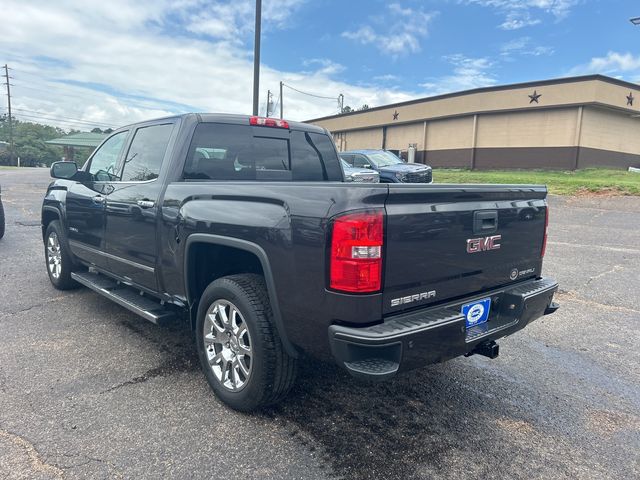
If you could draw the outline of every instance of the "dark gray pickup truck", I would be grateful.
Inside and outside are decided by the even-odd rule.
[[[334,360],[356,377],[381,380],[402,371],[463,355],[480,354],[493,358],[499,353],[495,340],[520,330],[530,322],[559,308],[552,300],[558,283],[541,275],[548,219],[545,187],[529,185],[346,184],[335,147],[327,131],[311,125],[248,116],[190,114],[127,126],[112,133],[81,168],[67,161],[52,165],[53,182],[48,188],[42,208],[42,229],[48,275],[55,288],[66,289],[82,284],[156,324],[184,318],[194,330],[197,348],[206,378],[217,395],[229,405],[244,412],[280,400],[293,385],[297,362],[305,355]]]

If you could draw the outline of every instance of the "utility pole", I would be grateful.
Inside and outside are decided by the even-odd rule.
[[[257,117],[259,106],[259,86],[260,64],[260,48],[261,26],[261,10],[262,0],[256,0],[255,34],[254,47],[254,70],[253,93],[253,115]]]
[[[12,122],[11,101],[10,85],[9,69],[7,64],[4,65],[6,83],[8,104],[8,120],[9,130],[10,160],[10,164],[13,165],[14,150]]]
[[[340,111],[340,113],[343,113],[344,107],[344,96],[343,94],[339,94],[338,98],[338,102]]]
[[[272,94],[270,90],[268,90],[266,108],[266,116],[267,118],[270,117],[270,112],[272,105],[271,98],[272,100]]]
[[[284,82],[280,81],[280,118],[282,119],[284,118],[283,113],[283,83]]]

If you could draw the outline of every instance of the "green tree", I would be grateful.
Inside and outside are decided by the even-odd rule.
[[[60,160],[64,152],[61,147],[46,144],[45,141],[66,135],[65,131],[59,128],[49,126],[35,123],[20,121],[13,118],[14,162],[16,161],[16,157],[20,157],[21,166],[37,166],[41,164],[49,165],[54,162]],[[0,141],[9,142],[9,134],[8,117],[5,115],[0,118]],[[8,165],[10,162],[10,153],[8,148],[7,150],[0,152],[0,164]]]

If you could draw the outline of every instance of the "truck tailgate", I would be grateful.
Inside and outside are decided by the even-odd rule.
[[[386,230],[384,262],[383,314],[387,315],[469,295],[534,277],[539,276],[542,263],[541,254],[545,228],[546,202],[546,186],[476,185],[426,185],[390,184],[386,206]]]

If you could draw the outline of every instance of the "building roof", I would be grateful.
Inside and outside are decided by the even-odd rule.
[[[635,98],[640,96],[640,85],[601,75],[583,76],[481,88],[424,98],[310,120],[307,121],[323,127],[334,133],[344,131],[407,124],[440,119],[451,118],[480,114],[565,108],[577,106],[593,106],[616,110],[624,114],[635,115],[640,114],[640,102]]]
[[[86,132],[82,132],[65,136],[47,141],[45,143],[54,145],[78,147],[97,147],[107,136],[107,134]]]

